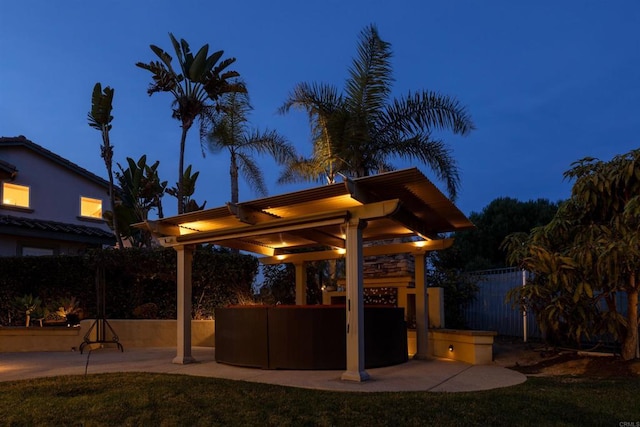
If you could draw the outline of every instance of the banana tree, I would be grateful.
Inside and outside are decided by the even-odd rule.
[[[150,211],[156,209],[159,218],[163,217],[162,201],[167,185],[167,181],[161,181],[158,174],[159,160],[150,165],[147,164],[147,158],[145,154],[136,161],[128,156],[127,161],[128,166],[125,170],[118,162],[119,172],[115,172],[122,192],[122,202],[118,207],[117,213],[121,224],[132,224],[147,220]],[[150,247],[151,237],[147,231],[124,225],[121,233],[128,238],[135,247],[145,246]]]
[[[226,69],[235,62],[235,58],[222,59],[224,51],[220,50],[209,55],[209,48],[208,43],[201,47],[194,56],[188,44],[183,38],[179,41],[170,33],[170,37],[179,67],[177,71],[172,65],[173,59],[167,52],[155,45],[149,47],[159,59],[148,63],[138,62],[136,66],[151,72],[153,81],[147,91],[150,96],[158,92],[168,92],[174,97],[172,117],[180,121],[182,130],[180,143],[178,181],[177,192],[176,196],[178,200],[178,214],[183,213],[186,204],[183,190],[185,145],[188,132],[196,120],[201,120],[213,114],[216,108],[216,101],[223,94],[233,92],[245,92],[246,88],[242,83],[230,80],[239,76],[238,72]],[[201,133],[201,141],[205,135]]]
[[[107,170],[109,182],[109,195],[111,212],[115,212],[116,206],[114,190],[113,167],[113,147],[110,142],[109,133],[112,127],[111,123],[113,119],[111,113],[114,90],[108,86],[103,90],[100,83],[96,83],[93,90],[91,110],[88,114],[88,122],[89,126],[101,132],[102,139],[101,154]],[[123,242],[120,234],[119,225],[114,214],[113,228],[119,247],[123,248]]]
[[[182,204],[181,209],[183,213],[201,210],[203,210],[206,204],[206,200],[201,206],[195,200],[191,198],[195,192],[195,187],[197,179],[199,175],[198,171],[191,173],[192,165],[189,165],[185,170],[184,175],[181,180],[174,187],[166,189],[166,193],[177,198],[180,194],[182,198]]]

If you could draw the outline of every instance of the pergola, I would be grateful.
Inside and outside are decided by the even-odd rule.
[[[347,367],[341,379],[363,381],[369,378],[364,366],[363,301],[363,257],[397,253],[410,253],[415,257],[415,271],[417,334],[417,358],[428,358],[427,338],[428,316],[424,255],[429,251],[443,249],[452,245],[452,239],[441,239],[440,234],[474,227],[463,213],[415,167],[356,179],[296,192],[174,216],[136,225],[148,229],[162,246],[174,248],[177,252],[177,312],[178,330],[177,355],[172,362],[181,364],[193,362],[191,354],[191,304],[192,296],[191,273],[194,245],[208,243],[258,254],[263,264],[292,263],[296,266],[296,304],[306,304],[306,261],[345,258],[346,267]],[[384,243],[397,240],[408,243]],[[376,241],[375,246],[362,244]]]

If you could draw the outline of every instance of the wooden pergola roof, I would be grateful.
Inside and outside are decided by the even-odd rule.
[[[356,179],[348,179],[343,182],[295,192],[175,216],[139,224],[148,228],[163,246],[170,246],[209,243],[272,257],[282,258],[288,254],[313,251],[340,250],[345,249],[345,238],[343,224],[351,218],[357,217],[366,220],[367,224],[363,231],[363,242],[418,235],[426,240],[436,239],[438,233],[467,229],[474,226],[457,207],[445,196],[416,167]]]
[[[362,261],[364,256],[393,253],[412,253],[417,260],[415,277],[416,295],[417,354],[426,357],[428,313],[425,288],[424,257],[426,252],[445,248],[452,244],[452,239],[441,239],[439,234],[473,227],[472,223],[416,167],[357,179],[347,179],[341,183],[195,212],[135,225],[149,229],[161,245],[174,248],[177,253],[177,355],[173,363],[191,363],[191,302],[192,294],[191,271],[194,246],[201,243],[210,243],[264,255],[259,260],[265,264],[291,262],[296,265],[296,304],[306,304],[306,286],[304,261],[345,257],[347,326],[346,331],[347,353],[347,371],[340,377],[345,380],[364,381],[370,377],[364,370],[364,351],[363,282]],[[363,242],[415,236],[422,238],[415,242],[364,246]]]

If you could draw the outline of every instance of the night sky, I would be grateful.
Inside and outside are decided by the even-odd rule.
[[[0,1],[0,136],[23,136],[105,178],[106,172],[100,153],[101,135],[86,124],[94,83],[115,87],[112,139],[116,160],[124,165],[126,157],[138,158],[145,153],[150,161],[160,160],[160,177],[174,184],[177,178],[180,130],[178,121],[171,118],[170,94],[146,95],[151,75],[133,64],[156,59],[148,44],[155,44],[172,53],[168,32],[187,40],[194,51],[204,44],[238,59],[234,65],[248,85],[254,110],[250,120],[255,127],[277,129],[307,156],[311,147],[307,117],[304,113],[276,114],[296,82],[324,82],[343,87],[361,29],[374,22],[382,38],[393,45],[394,95],[401,96],[411,90],[432,90],[456,97],[469,110],[477,129],[466,137],[439,134],[450,145],[461,169],[462,187],[456,203],[465,214],[479,211],[497,197],[508,196],[524,200],[546,198],[555,201],[568,197],[571,183],[561,177],[574,161],[587,156],[607,159],[640,146],[640,1],[543,0],[534,2],[461,0],[457,1],[256,1],[79,1]],[[195,125],[188,140],[186,162],[201,172],[195,198],[212,208],[225,204],[230,198],[227,154],[202,156]],[[270,195],[308,188],[319,184],[277,185],[278,168],[265,158],[263,164]],[[175,214],[175,198],[164,197],[165,214]],[[241,183],[240,201],[258,197]],[[416,164],[439,188],[445,189],[425,165]],[[415,165],[396,163],[397,168]]]

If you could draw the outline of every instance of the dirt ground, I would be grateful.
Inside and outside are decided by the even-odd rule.
[[[614,355],[596,350],[590,351],[581,351],[569,349],[557,349],[546,346],[542,343],[524,343],[520,341],[498,340],[494,345],[494,363],[523,373],[529,376],[554,376],[565,375],[596,378],[629,377],[640,377],[640,360],[628,361],[623,361],[619,355]]]

